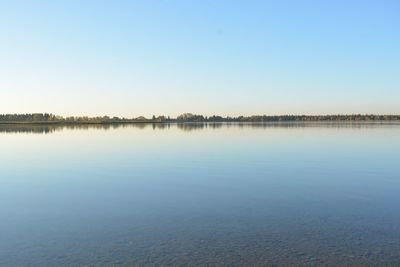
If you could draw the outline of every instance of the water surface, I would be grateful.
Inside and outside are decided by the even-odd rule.
[[[332,123],[287,123],[283,124],[150,124],[99,126],[50,126],[28,125],[0,126],[0,266],[158,266],[162,265],[203,266],[285,266],[343,266],[350,265],[391,266],[400,265],[400,125],[393,123],[348,124]]]

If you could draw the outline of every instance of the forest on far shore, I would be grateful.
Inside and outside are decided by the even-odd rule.
[[[211,116],[206,116],[189,113],[182,114],[175,118],[161,115],[148,118],[141,116],[134,118],[126,118],[103,116],[96,117],[78,116],[64,117],[46,113],[34,113],[30,114],[0,114],[0,123],[121,123],[158,122],[156,123],[165,122],[293,122],[298,121],[302,122],[323,121],[400,121],[400,115],[369,115],[365,114],[339,115],[279,115],[275,116],[265,115],[241,116],[235,117],[224,117],[215,115]]]

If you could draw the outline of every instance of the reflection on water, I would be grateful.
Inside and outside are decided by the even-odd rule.
[[[398,266],[400,262],[400,170],[397,165],[400,155],[400,125],[393,123],[277,123],[256,124],[218,123],[212,124],[187,123],[179,124],[44,125],[0,125],[0,266],[223,266]]]
[[[248,128],[266,128],[275,127],[290,128],[313,127],[336,128],[365,128],[389,126],[393,126],[400,125],[400,122],[392,121],[394,122],[350,122],[346,123],[340,122],[277,122],[255,123],[218,123],[155,123],[123,123],[101,124],[0,124],[0,133],[22,133],[45,134],[53,133],[58,131],[67,130],[105,130],[123,128],[129,127],[139,129],[144,129],[150,127],[154,129],[169,129],[172,125],[181,130],[188,131],[199,130],[207,128],[215,129],[223,127]]]

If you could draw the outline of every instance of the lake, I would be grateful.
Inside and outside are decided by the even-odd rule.
[[[306,123],[232,124],[150,124],[95,126],[80,126],[0,125],[0,266],[289,266],[400,266],[400,123]]]

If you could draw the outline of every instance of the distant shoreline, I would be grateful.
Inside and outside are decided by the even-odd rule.
[[[155,123],[226,123],[230,122],[243,123],[262,123],[301,122],[393,122],[400,121],[400,115],[386,115],[364,114],[336,115],[280,115],[276,116],[266,115],[240,116],[236,117],[224,117],[215,115],[211,116],[198,115],[190,113],[184,113],[175,118],[167,116],[157,116],[153,115],[151,119],[146,118],[142,116],[135,118],[125,118],[104,116],[100,117],[76,116],[64,117],[46,113],[34,113],[30,114],[0,114],[0,124],[47,124],[56,125],[89,124],[132,124]]]
[[[10,122],[12,121],[5,122],[1,122],[0,120],[0,125],[71,125],[98,124],[132,124],[153,123],[169,123],[167,122],[161,122],[141,121],[124,121],[116,122],[118,121],[102,122],[87,122],[83,121],[77,122],[73,122],[53,121],[27,121],[23,122],[19,121]]]
[[[352,120],[326,120],[322,121],[314,120],[303,121],[289,120],[284,121],[167,121],[162,122],[156,121],[133,121],[129,122],[125,121],[117,122],[55,122],[47,121],[25,122],[0,122],[0,126],[2,125],[6,126],[19,125],[52,125],[57,126],[80,125],[119,125],[126,124],[124,125],[137,124],[219,124],[223,123],[236,124],[234,123],[241,124],[291,124],[295,123],[302,124],[316,123],[321,124],[325,123],[334,124],[377,124],[396,123],[400,123],[400,120],[358,120],[360,121]]]

